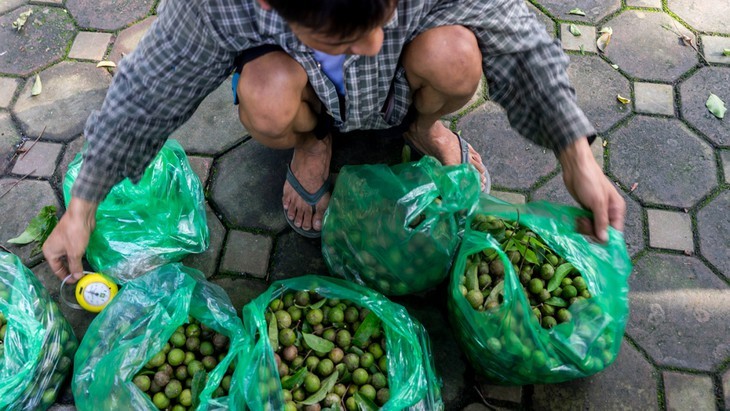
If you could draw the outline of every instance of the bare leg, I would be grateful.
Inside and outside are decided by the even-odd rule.
[[[421,34],[406,46],[402,60],[413,95],[413,104],[417,112],[417,116],[404,137],[420,151],[438,158],[443,164],[453,165],[461,163],[461,152],[456,137],[438,120],[443,116],[457,110],[465,105],[475,92],[481,77],[481,55],[474,34],[463,26],[443,26],[431,29]],[[471,162],[481,174],[484,170],[480,155],[469,146]]]
[[[319,189],[328,177],[331,157],[331,135],[323,140],[317,140],[312,133],[316,123],[315,111],[320,109],[321,104],[308,82],[306,72],[298,63],[284,52],[270,52],[244,65],[237,89],[239,100],[239,114],[240,120],[255,140],[268,147],[278,149],[295,149],[291,165],[292,171],[306,190],[313,193]],[[284,208],[297,227],[307,230],[321,230],[322,219],[330,198],[330,194],[325,194],[316,206],[316,212],[313,216],[312,209],[296,192],[289,183],[285,181],[282,200]]]

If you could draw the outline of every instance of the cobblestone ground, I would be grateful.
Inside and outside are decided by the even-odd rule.
[[[531,0],[531,8],[572,58],[569,70],[580,104],[601,133],[593,152],[628,203],[625,238],[635,266],[630,282],[630,317],[620,355],[613,365],[593,377],[556,385],[498,387],[480,379],[461,355],[446,319],[442,290],[400,300],[426,325],[431,336],[438,369],[444,380],[447,410],[522,409],[555,409],[718,410],[730,408],[730,118],[713,118],[704,105],[711,92],[730,105],[730,57],[722,53],[730,47],[730,2],[722,0]],[[30,247],[12,247],[5,241],[17,235],[44,204],[62,206],[62,181],[68,164],[83,145],[82,127],[90,111],[100,106],[114,71],[95,67],[100,59],[117,62],[133,49],[155,18],[157,0],[4,0],[0,2],[0,194],[0,244],[19,255],[57,298],[59,285],[40,256],[30,256]],[[251,140],[238,121],[229,99],[230,81],[206,99],[191,120],[172,136],[182,143],[206,188],[211,249],[184,261],[227,289],[238,308],[264,290],[271,281],[308,273],[327,273],[317,243],[292,233],[282,216],[279,199],[289,153],[268,150]],[[514,203],[546,199],[575,205],[563,186],[560,169],[552,155],[518,137],[509,127],[503,110],[490,101],[482,89],[465,109],[444,119],[474,144],[492,171],[494,194]],[[342,139],[335,148],[335,168],[347,163],[398,162],[402,141],[398,137],[365,135]],[[82,337],[93,316],[64,308],[78,336]],[[605,26],[613,29],[610,45],[601,53],[595,43]],[[34,11],[21,31],[14,30],[10,24],[29,8]],[[73,409],[73,400],[67,388],[54,409]],[[36,74],[42,80],[43,93],[30,97]],[[631,100],[627,105],[617,101],[618,94]],[[582,35],[570,34],[573,23]],[[570,13],[578,7],[586,16]]]

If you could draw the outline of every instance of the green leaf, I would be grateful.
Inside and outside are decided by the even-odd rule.
[[[38,74],[36,74],[34,83],[31,89],[31,96],[36,96],[42,93],[42,83],[40,78]]]
[[[529,241],[529,243],[535,246],[547,251],[551,251],[549,248],[538,239],[534,237],[531,237]]]
[[[581,36],[582,33],[581,32],[576,25],[571,23],[569,26],[569,32],[575,36]]]
[[[485,304],[490,302],[493,301],[499,302],[499,300],[498,299],[499,295],[503,293],[504,285],[504,280],[500,281],[499,281],[491,291],[485,303]]]
[[[360,325],[356,331],[354,336],[352,340],[352,344],[356,346],[360,347],[364,346],[371,337],[378,329],[380,325],[380,320],[374,312],[370,312],[365,318]]]
[[[402,163],[407,163],[411,161],[411,150],[410,145],[406,144],[403,146],[402,153]]]
[[[316,303],[309,306],[310,309],[318,309],[322,307],[327,301],[327,300],[328,299],[324,298],[322,299]]]
[[[295,374],[282,378],[281,383],[283,389],[291,390],[297,387],[303,383],[305,378],[308,373],[308,370],[305,366],[295,373]]]
[[[559,287],[562,281],[568,274],[574,270],[573,264],[569,263],[565,263],[557,267],[554,275],[550,280],[548,284],[547,290],[550,292],[554,291],[555,289]]]
[[[330,341],[312,334],[303,333],[303,337],[307,345],[316,352],[326,354],[335,348],[334,343]]]
[[[559,297],[552,297],[547,300],[543,303],[556,307],[565,307],[568,305],[566,301]]]
[[[25,231],[18,236],[14,238],[8,240],[7,242],[11,244],[23,245],[28,244],[36,240],[40,235],[40,231],[36,230],[32,230],[30,225]]]
[[[271,314],[270,319],[268,326],[268,336],[270,343],[272,347],[275,352],[279,350],[278,327],[276,315]]]
[[[469,291],[479,289],[478,276],[478,266],[475,262],[467,267],[465,285]]]
[[[33,241],[38,241],[41,247],[45,241],[55,227],[58,221],[56,214],[56,207],[52,205],[43,207],[37,215],[31,219],[24,232],[17,237],[8,240],[8,243],[22,245],[27,244]]]
[[[706,106],[711,113],[719,119],[723,119],[726,111],[726,108],[723,101],[716,95],[711,92],[708,99],[706,102]]]
[[[531,250],[527,249],[524,255],[525,260],[533,264],[539,264],[539,261],[536,254],[533,250]]]
[[[581,55],[585,55],[585,49],[583,44],[581,44],[580,47],[580,51]]]
[[[359,391],[354,394],[355,401],[358,406],[358,410],[363,411],[375,411],[379,410],[379,407],[366,397],[362,396]]]
[[[575,8],[571,10],[570,9],[569,14],[581,16],[586,16],[586,15],[582,10],[578,8]]]
[[[191,396],[192,398],[191,409],[196,409],[199,404],[200,396],[201,392],[204,390],[207,378],[207,373],[204,371],[197,371],[193,377],[191,385]]]
[[[729,57],[730,57],[730,49],[723,49],[723,55]]]
[[[319,402],[323,400],[326,396],[333,388],[337,381],[338,376],[339,372],[336,370],[329,377],[322,381],[320,389],[309,397],[300,403],[304,405],[312,405]]]

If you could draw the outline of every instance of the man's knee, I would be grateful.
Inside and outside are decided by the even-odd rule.
[[[457,95],[470,95],[474,93],[482,74],[482,56],[475,35],[468,29],[462,26],[444,26],[431,29],[421,34],[408,44],[404,52],[403,65],[410,77],[424,82],[442,92]]]
[[[305,71],[294,59],[282,52],[271,52],[245,64],[237,88],[237,92],[239,99],[239,118],[248,131],[255,135],[271,138],[277,138],[290,131],[302,101],[303,90],[307,85],[307,76]]]

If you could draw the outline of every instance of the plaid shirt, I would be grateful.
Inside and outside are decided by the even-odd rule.
[[[483,69],[486,75],[491,99],[505,107],[512,126],[523,135],[558,152],[577,138],[594,134],[595,130],[578,106],[566,73],[569,60],[558,43],[550,38],[523,0],[398,0],[397,12],[384,28],[385,37],[382,51],[376,56],[348,56],[343,64],[346,92],[344,118],[340,116],[340,102],[334,85],[319,68],[311,50],[297,39],[275,12],[262,10],[256,0],[167,0],[158,17],[133,53],[121,61],[101,109],[93,112],[86,123],[85,132],[88,143],[83,165],[72,190],[74,197],[101,202],[114,184],[127,177],[136,183],[168,136],[192,115],[202,100],[231,74],[236,56],[243,50],[263,44],[278,44],[303,66],[315,91],[335,120],[335,127],[344,132],[359,129],[383,129],[401,122],[412,100],[404,71],[398,64],[403,46],[424,30],[443,25],[463,25],[475,32],[483,57]],[[396,102],[386,113],[383,108],[391,90]]]

